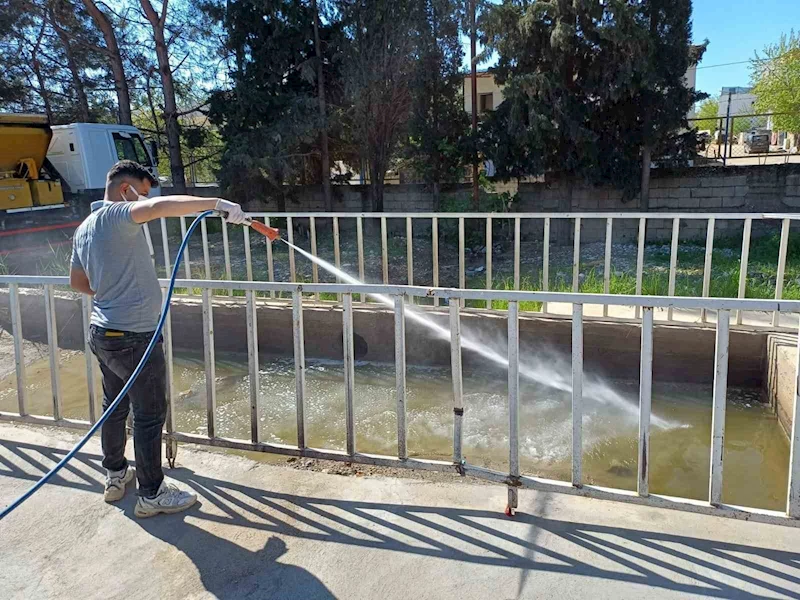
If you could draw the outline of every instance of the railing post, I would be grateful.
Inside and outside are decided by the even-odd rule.
[[[715,353],[715,370],[713,388],[712,430],[710,470],[709,501],[711,505],[719,505],[721,501],[723,478],[724,433],[725,427],[729,341],[729,330],[730,312],[726,310],[719,310],[717,316],[717,323]]]
[[[406,389],[406,360],[405,337],[405,307],[403,295],[397,295],[395,299],[394,321],[395,327],[395,356],[396,390],[397,439],[398,449],[398,458],[404,460],[408,457],[407,448]]]
[[[172,438],[172,434],[176,431],[175,422],[174,379],[173,346],[172,341],[171,312],[167,312],[163,333],[163,338],[166,372],[166,382],[167,404],[168,408],[165,426],[167,434],[165,440],[165,452],[168,463],[171,468],[174,467],[177,451],[177,442]],[[166,299],[166,288],[161,292]]]
[[[225,276],[228,281],[233,280],[232,273],[229,242],[227,223],[224,218],[220,218],[223,243],[223,247],[225,270]],[[233,288],[228,288],[227,292],[229,297],[233,297]],[[169,271],[166,272],[169,276]]]
[[[646,217],[640,217],[639,222],[637,244],[636,284],[635,293],[637,295],[642,295],[643,278],[644,255],[646,236]],[[641,312],[640,307],[636,307],[636,318],[639,319]]]
[[[242,227],[243,233],[244,245],[246,268],[246,275],[248,281],[253,281],[252,256],[251,252],[250,233],[250,227]]]
[[[514,289],[519,291],[520,285],[520,261],[521,239],[521,217],[515,217],[514,220]]]
[[[653,307],[644,307],[642,317],[640,371],[639,418],[638,457],[638,478],[637,491],[640,496],[645,497],[649,496],[650,440],[650,423],[652,388],[653,349]]]
[[[344,293],[343,298],[343,330],[345,401],[346,445],[347,454],[351,456],[355,454],[354,398],[354,365],[352,293]]]
[[[519,380],[519,303],[511,300],[508,304],[507,318],[508,322],[508,398],[509,420],[509,466],[508,511],[512,513],[518,507],[518,486],[520,474],[519,445],[519,395],[520,391]]]
[[[267,242],[266,247],[268,270],[268,281],[275,281],[273,252],[272,243]],[[269,217],[264,217],[265,226],[270,227],[270,221]],[[276,295],[274,291],[270,291],[270,298],[275,298]],[[316,270],[316,263],[312,263],[312,270]],[[312,247],[312,254],[316,255],[315,247]],[[313,231],[313,223],[312,225],[312,233]],[[312,243],[315,243],[315,238]]]
[[[298,448],[302,449],[306,448],[305,415],[305,405],[304,401],[305,393],[305,375],[304,332],[302,298],[302,293],[299,288],[293,294],[293,332],[296,399],[297,441]]]
[[[434,287],[439,287],[439,247],[438,224],[438,217],[432,217],[432,257],[433,281],[432,283]],[[439,302],[438,296],[434,296],[433,301],[433,306],[438,308]]]
[[[406,238],[407,260],[407,265],[408,285],[413,285],[414,272],[413,263],[413,226],[411,217],[406,217]]]
[[[611,261],[612,251],[613,229],[613,218],[610,217],[606,219],[606,234],[605,245],[604,268],[604,294],[608,295],[610,292],[610,281]],[[603,304],[603,316],[608,316],[608,304]]]
[[[790,453],[786,515],[791,518],[800,518],[800,424],[798,420],[800,416],[800,331],[798,331],[796,363],[795,389],[791,432],[790,439]]]
[[[53,289],[52,285],[46,284],[44,289],[45,312],[47,331],[47,335],[49,350],[49,360],[51,380],[51,387],[53,406],[53,417],[55,421],[61,420],[63,416],[62,403],[62,398],[60,386],[60,368],[59,364],[60,353],[58,345],[58,333],[54,300]]]
[[[15,368],[18,403],[18,410],[21,417],[27,415],[26,402],[27,391],[26,388],[26,367],[24,355],[22,323],[19,299],[19,289],[18,284],[12,284],[9,284],[9,296],[15,359]]]
[[[82,294],[81,299],[84,346],[88,399],[89,417],[90,423],[95,423],[97,418],[97,411],[96,394],[94,376],[93,354],[91,350],[89,339],[90,333],[90,325],[92,305],[92,301],[90,296]]]
[[[676,216],[673,220],[672,229],[672,234],[670,254],[670,264],[669,273],[668,294],[670,297],[674,297],[675,293],[677,262],[679,236],[680,218]],[[673,309],[670,305],[667,312],[667,320],[672,322],[673,316]]]
[[[250,411],[251,437],[252,444],[259,443],[260,439],[259,429],[260,407],[259,355],[258,346],[258,324],[256,300],[256,292],[252,290],[246,290],[246,297],[247,302],[246,311],[246,318],[248,353],[249,389]]]
[[[294,231],[292,217],[287,217],[287,236],[289,244],[289,255],[290,277],[290,281],[294,284],[296,281],[296,269],[294,248],[292,247],[294,244]]]
[[[463,418],[464,414],[462,376],[461,345],[460,306],[458,301],[451,298],[449,302],[449,313],[451,360],[451,374],[453,391],[454,421],[454,447],[453,460],[456,465],[461,465],[463,461]]]
[[[183,257],[183,261],[185,278],[188,280],[192,279],[191,270],[191,266],[189,250],[189,245],[187,244],[184,250]],[[184,216],[180,216],[179,219],[182,239],[186,237],[187,229],[186,220]],[[187,295],[193,295],[193,289],[188,286],[187,291]],[[244,228],[246,232],[248,228]]]
[[[486,290],[493,290],[492,257],[492,246],[493,242],[492,221],[493,223],[492,217],[486,217]],[[492,300],[486,300],[486,308],[488,309],[492,308]]]
[[[779,250],[779,254],[777,270],[775,300],[782,299],[788,245],[788,241],[791,221],[786,217],[782,222],[781,236]],[[772,322],[774,328],[780,325],[780,311],[774,311]]]
[[[544,218],[543,243],[543,254],[542,277],[542,291],[549,291],[549,255],[550,237],[551,221],[549,217]],[[547,313],[547,304],[545,301],[542,305],[542,313]]]
[[[381,233],[382,264],[382,273],[384,285],[388,285],[389,281],[388,258],[388,245],[387,222],[387,218],[383,216],[380,217]]]
[[[583,337],[583,305],[575,303],[573,307],[572,326],[572,484],[576,487],[582,487],[582,431],[583,397],[582,389],[583,385],[583,356],[584,352]]]
[[[703,280],[703,286],[702,294],[705,299],[710,296],[711,269],[712,267],[713,251],[715,224],[715,217],[708,218],[705,254]],[[707,309],[703,308],[701,311],[701,321],[705,323],[707,320]]]
[[[574,293],[578,293],[580,288],[579,273],[580,275],[580,249],[581,227],[581,217],[574,217],[574,234],[573,257],[573,275],[572,290]]]
[[[311,216],[309,219],[311,243],[311,252],[313,256],[318,256],[317,251],[317,246],[316,223],[315,217]],[[312,273],[312,282],[316,284],[319,280],[318,267],[317,262],[311,261]],[[315,300],[320,301],[320,295],[318,291],[315,295]],[[268,248],[271,244],[267,244]]]
[[[465,222],[464,217],[458,217],[459,255],[459,289],[466,289],[465,276]],[[461,307],[464,305],[464,301],[460,300]]]
[[[752,218],[746,218],[744,226],[742,248],[739,277],[738,298],[745,298],[746,294],[746,287],[748,270],[750,243],[751,238]],[[743,314],[743,310],[737,310],[736,325],[742,324]]]
[[[159,218],[162,243],[162,250],[165,268],[165,276],[169,277],[171,273],[170,257],[168,235],[166,223],[166,218]]]
[[[340,241],[339,222],[338,217],[333,217],[334,258],[336,268],[341,269]],[[339,293],[336,298],[341,301],[342,297]],[[337,275],[336,282],[340,284],[340,279]]]
[[[359,281],[366,283],[365,274],[364,244],[363,227],[363,218],[359,216],[356,220],[357,228],[357,243],[358,263]],[[365,298],[361,298],[362,302],[366,300]]]
[[[216,413],[215,364],[214,337],[213,312],[210,296],[210,291],[207,287],[202,290],[202,306],[203,328],[204,352],[204,365],[206,389],[207,427],[207,433],[209,438],[216,438],[216,428],[215,417]]]
[[[211,273],[210,258],[208,241],[208,237],[206,219],[201,219],[201,237],[203,248],[204,268],[205,280],[212,280]],[[145,231],[147,231],[147,226],[145,223]]]

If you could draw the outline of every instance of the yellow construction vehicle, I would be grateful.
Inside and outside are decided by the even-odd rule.
[[[52,133],[48,120],[44,115],[0,113],[0,212],[5,214],[63,208],[65,205],[61,179],[46,157]]]

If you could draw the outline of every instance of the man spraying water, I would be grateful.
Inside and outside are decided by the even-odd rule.
[[[69,283],[73,289],[93,297],[89,344],[99,363],[102,375],[104,411],[113,402],[141,360],[158,323],[162,300],[161,291],[142,226],[150,221],[166,217],[178,217],[209,210],[219,210],[230,224],[245,224],[248,220],[239,205],[222,199],[177,195],[150,199],[146,197],[157,181],[142,165],[125,160],[114,165],[107,175],[104,200],[92,203],[92,213],[77,229],[74,236]],[[106,480],[104,498],[108,503],[123,499],[126,486],[135,476],[125,457],[126,435],[126,420],[132,406],[134,418],[133,435],[139,496],[135,508],[136,517],[149,517],[161,513],[174,513],[187,509],[196,502],[196,495],[164,480],[161,453],[161,434],[167,411],[166,384],[166,366],[162,343],[159,342],[129,392],[102,426],[101,439]]]

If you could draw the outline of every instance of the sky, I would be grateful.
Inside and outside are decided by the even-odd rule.
[[[698,68],[696,86],[698,90],[717,96],[722,87],[750,86],[750,69],[748,63],[724,66],[713,66],[728,63],[746,61],[754,57],[755,51],[762,53],[764,47],[779,40],[781,33],[788,34],[791,28],[800,29],[800,0],[693,0],[693,42],[700,43],[707,39],[710,43]]]
[[[788,34],[792,27],[800,31],[800,0],[693,0],[693,42],[700,43],[707,39],[710,43],[697,71],[697,89],[716,97],[723,87],[750,86],[750,71],[748,61],[754,57],[755,51],[762,52],[764,47],[779,40],[781,33]],[[464,68],[469,69],[469,40],[465,37],[463,41],[464,53]],[[481,70],[493,65],[494,60],[480,65]],[[743,64],[726,65],[735,62]]]

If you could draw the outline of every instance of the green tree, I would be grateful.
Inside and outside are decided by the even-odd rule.
[[[787,113],[789,114],[776,114],[772,117],[774,129],[795,133],[800,132],[800,35],[792,30],[788,36],[782,35],[779,42],[765,47],[762,57],[757,56],[752,67],[754,86],[753,92],[757,96],[756,109],[761,112]]]
[[[415,0],[339,0],[337,8],[343,20],[347,42],[344,61],[345,90],[348,107],[347,126],[354,146],[359,150],[360,162],[368,164],[372,210],[383,211],[383,195],[385,174],[395,158],[398,144],[407,132],[411,101],[411,83],[414,71],[415,31]]]
[[[697,120],[694,121],[694,125],[697,129],[715,131],[719,126],[720,121],[718,116],[719,106],[719,97],[711,97],[703,101],[699,106],[697,110]]]
[[[316,87],[318,62],[314,42],[314,17],[312,4],[299,0],[279,0],[257,3],[242,0],[208,3],[204,9],[225,31],[224,46],[220,49],[228,59],[230,85],[212,92],[208,114],[224,140],[224,149],[220,161],[220,180],[228,194],[245,199],[269,196],[277,199],[281,210],[285,209],[286,185],[306,182],[311,172],[319,182],[319,134],[322,124]],[[338,43],[323,43],[335,35],[335,25],[321,23],[318,29],[325,52],[338,52]],[[325,73],[329,91],[336,90],[335,73],[332,69]],[[335,56],[323,53],[323,65],[328,66],[339,62]]]
[[[419,0],[414,13],[416,21],[416,44],[415,59],[411,83],[412,107],[408,127],[408,135],[402,145],[403,166],[410,169],[418,178],[432,187],[435,208],[439,210],[440,184],[459,181],[463,175],[469,124],[468,117],[463,108],[463,76],[461,72],[463,57],[459,24],[461,3],[453,0]]]
[[[609,183],[625,189],[630,197],[640,188],[638,175],[649,173],[650,157],[665,153],[675,158],[692,145],[689,134],[678,133],[688,127],[685,115],[698,98],[683,82],[687,68],[701,56],[704,46],[694,47],[689,44],[691,0],[644,0],[634,3],[623,0],[557,0],[543,1],[507,0],[487,12],[482,25],[485,43],[500,54],[494,74],[504,88],[505,101],[486,123],[484,130],[485,152],[494,160],[498,175],[504,179],[555,171],[593,183]],[[560,209],[569,210],[567,198]]]

